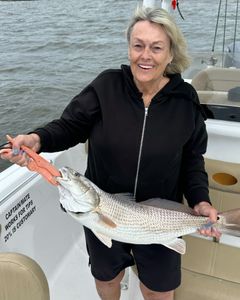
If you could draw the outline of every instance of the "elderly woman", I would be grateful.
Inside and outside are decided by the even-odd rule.
[[[127,30],[129,66],[123,64],[120,69],[104,71],[71,101],[64,111],[60,119],[51,122],[42,128],[38,128],[31,134],[17,136],[12,143],[13,150],[12,154],[1,153],[1,157],[23,166],[27,164],[26,157],[17,151],[23,143],[36,151],[60,151],[89,140],[89,150],[86,176],[102,189],[111,193],[129,192],[134,194],[136,201],[141,201],[155,197],[170,199],[181,203],[184,195],[190,206],[194,208],[195,212],[209,217],[212,222],[216,221],[217,213],[210,203],[208,192],[208,179],[204,167],[203,155],[206,149],[207,137],[202,111],[196,92],[191,85],[183,81],[180,74],[189,65],[184,38],[169,14],[161,9],[138,8]],[[179,254],[161,245],[135,245],[113,241],[113,245],[110,249],[100,242],[89,229],[85,229],[86,241],[92,273],[95,279],[98,292],[102,300],[118,300],[120,296],[120,283],[126,267],[136,264],[140,281],[140,286],[144,299],[172,300],[174,296],[174,289],[181,284],[181,259]],[[207,229],[200,232],[205,235],[218,236],[218,232]]]

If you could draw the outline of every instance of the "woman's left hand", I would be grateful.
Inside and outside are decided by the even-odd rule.
[[[209,217],[209,222],[214,224],[215,223],[217,222],[217,210],[212,206],[211,206],[209,202],[207,202],[203,201],[194,206],[194,210],[197,215],[200,215]],[[205,236],[211,237],[215,237],[216,239],[220,239],[221,234],[217,229],[212,226],[207,226],[199,229],[199,233]]]

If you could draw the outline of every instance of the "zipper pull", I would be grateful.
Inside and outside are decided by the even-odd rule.
[[[145,107],[145,116],[149,115],[148,114],[148,107]]]

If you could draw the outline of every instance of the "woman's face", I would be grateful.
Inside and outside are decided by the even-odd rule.
[[[172,56],[170,52],[170,39],[160,25],[146,21],[138,21],[134,26],[131,33],[129,45],[129,55],[130,65],[134,80],[138,87],[140,86],[153,84],[154,85],[158,84],[161,80],[164,73],[166,67],[172,60]]]

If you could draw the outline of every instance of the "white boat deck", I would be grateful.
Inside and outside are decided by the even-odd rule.
[[[82,234],[70,250],[65,256],[63,260],[60,264],[54,278],[49,282],[51,295],[51,299],[55,300],[78,299],[83,299],[84,294],[84,299],[88,299],[95,300],[99,299],[96,291],[94,282],[93,278],[90,274],[90,270],[88,266],[88,258],[84,249],[82,248],[84,244],[84,238]],[[127,290],[122,289],[121,296],[121,300],[130,300]]]

